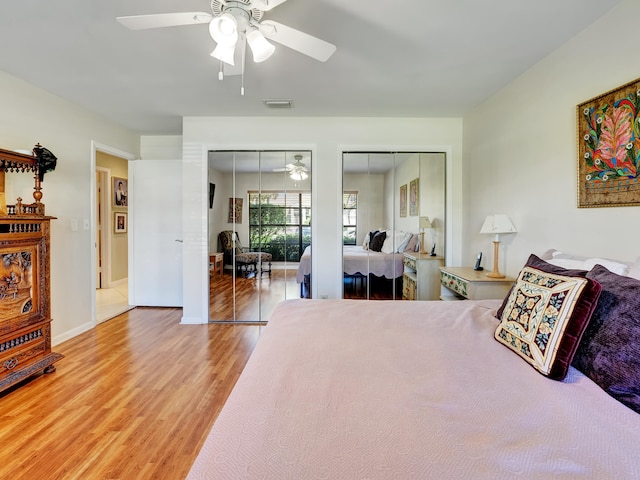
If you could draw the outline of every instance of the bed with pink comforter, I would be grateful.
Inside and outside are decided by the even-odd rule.
[[[190,472],[188,479],[516,479],[582,478],[587,479],[640,479],[640,415],[616,400],[572,366],[563,382],[548,379],[494,339],[498,301],[429,302],[333,300],[288,300],[277,307],[263,333],[254,352],[208,436]]]

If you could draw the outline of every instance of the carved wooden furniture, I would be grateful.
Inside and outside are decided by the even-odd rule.
[[[0,149],[0,392],[5,389],[39,372],[49,373],[55,371],[53,363],[64,357],[51,351],[50,267],[50,220],[55,217],[45,216],[45,208],[41,201],[42,165],[38,156],[38,144],[34,150],[35,156],[8,151]],[[34,204],[23,204],[20,197],[14,205],[6,205],[4,185],[5,172],[33,172],[35,177]]]

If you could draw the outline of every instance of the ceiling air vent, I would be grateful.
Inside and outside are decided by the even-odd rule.
[[[273,100],[263,100],[264,105],[268,108],[275,109],[286,109],[294,107],[291,100],[275,100],[271,99]]]

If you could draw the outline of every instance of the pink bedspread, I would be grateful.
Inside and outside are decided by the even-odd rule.
[[[343,247],[343,272],[348,275],[361,274],[365,275],[372,274],[378,277],[383,277],[389,279],[393,279],[402,276],[403,270],[403,254],[399,253],[390,254],[368,250],[364,250],[361,246],[352,246],[348,245]],[[304,276],[311,273],[311,246],[307,246],[301,257],[297,272],[297,283],[303,283]]]
[[[252,356],[211,431],[190,472],[188,479],[461,479],[640,478],[640,416],[612,398],[574,368],[563,383],[545,378],[494,339],[496,301],[423,302],[340,300],[290,300],[278,305]]]

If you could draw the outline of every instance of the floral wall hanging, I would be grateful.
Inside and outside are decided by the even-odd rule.
[[[578,150],[578,207],[627,206],[640,205],[640,181],[638,174],[640,163],[640,78],[576,106],[577,108]]]

